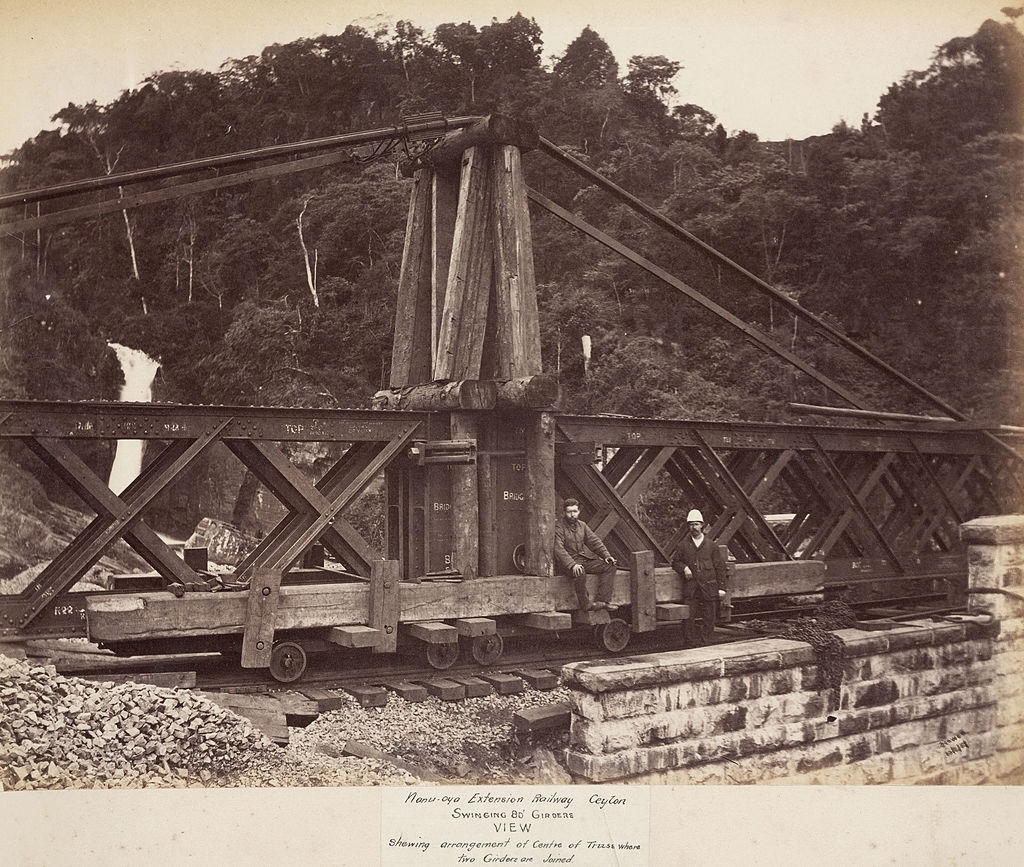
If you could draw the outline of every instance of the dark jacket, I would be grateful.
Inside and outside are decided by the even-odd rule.
[[[695,579],[702,587],[713,587],[717,589],[727,589],[727,577],[725,561],[718,546],[706,534],[699,548],[688,534],[679,546],[671,564],[677,573],[684,576],[684,567],[689,566]]]
[[[598,536],[581,520],[577,520],[575,528],[570,527],[565,518],[560,516],[555,526],[554,559],[561,569],[568,572],[573,565],[583,560],[596,558],[604,559],[610,556],[607,548]]]

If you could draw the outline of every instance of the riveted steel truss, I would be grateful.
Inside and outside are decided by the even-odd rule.
[[[959,538],[959,523],[980,515],[1019,511],[1024,503],[1024,489],[1017,460],[976,431],[792,426],[596,417],[557,416],[553,477],[556,496],[580,499],[587,520],[623,562],[635,551],[654,551],[656,562],[668,563],[683,538],[685,511],[701,508],[713,538],[742,563],[822,559],[837,581],[965,574],[965,557]],[[213,447],[225,448],[273,494],[283,507],[283,518],[235,568],[230,580],[244,587],[255,574],[286,574],[314,544],[322,544],[354,580],[370,577],[371,562],[381,556],[346,518],[346,511],[385,468],[398,469],[415,486],[418,469],[408,455],[413,442],[448,439],[452,414],[406,412],[0,401],[0,440],[17,441],[72,490],[96,516],[18,596],[0,596],[0,634],[81,635],[84,607],[68,604],[69,590],[118,540],[125,540],[167,584],[196,585],[203,577],[145,523],[145,509]],[[423,484],[423,497],[441,504],[419,510],[421,523],[388,519],[386,549],[411,579],[429,564],[416,560],[417,538],[451,546],[452,506],[447,505],[447,476]],[[142,472],[123,492],[116,494],[76,450],[75,440],[147,439],[149,456]],[[291,443],[327,443],[331,466],[315,480],[288,457]],[[510,515],[496,525],[498,534],[523,532]],[[490,497],[488,474],[478,475],[482,502]],[[515,487],[513,477],[493,484]],[[447,464],[435,472],[454,472]]]
[[[367,542],[345,518],[345,512],[378,474],[428,429],[427,417],[423,414],[289,409],[15,401],[0,403],[0,439],[19,441],[93,510],[96,516],[18,596],[0,596],[0,634],[14,634],[33,623],[44,634],[79,634],[82,609],[63,596],[118,540],[125,540],[168,584],[197,585],[203,579],[145,523],[144,511],[159,495],[195,465],[198,458],[218,443],[227,448],[283,505],[285,516],[235,568],[230,580],[244,586],[257,570],[283,573],[317,542],[322,543],[349,573],[368,578],[374,553]],[[150,458],[136,479],[119,495],[75,452],[74,440],[142,439],[148,441]],[[284,445],[305,442],[330,443],[336,459],[315,484],[289,459]]]
[[[1019,462],[976,432],[764,425],[563,416],[558,419],[560,460],[556,482],[560,496],[581,499],[590,523],[610,536],[610,544],[621,556],[641,545],[669,561],[687,530],[679,513],[699,507],[709,525],[711,535],[742,563],[814,558],[844,563],[870,561],[872,574],[903,575],[921,571],[922,562],[962,562],[959,524],[976,516],[1019,510],[1024,499]],[[651,514],[650,503],[665,505],[675,505],[675,523],[665,527],[664,515]]]

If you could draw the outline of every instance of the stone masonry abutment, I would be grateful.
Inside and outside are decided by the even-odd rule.
[[[570,771],[582,781],[640,784],[752,783],[873,784],[976,784],[1002,781],[1024,772],[1024,520],[1024,515],[975,519],[961,528],[969,552],[969,613],[907,622],[879,630],[837,629],[844,645],[842,682],[837,693],[826,684],[814,652],[808,643],[775,637],[673,652],[572,664],[563,668],[563,680],[571,691],[572,723],[567,759]]]

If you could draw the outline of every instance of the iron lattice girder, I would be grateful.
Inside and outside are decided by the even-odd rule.
[[[219,440],[242,439],[303,442],[382,442],[401,435],[410,423],[426,426],[430,413],[293,408],[90,402],[20,401],[0,400],[0,439],[34,436],[63,438],[136,439],[174,440],[200,437],[213,426],[224,424]]]
[[[288,514],[236,569],[236,577],[243,578],[257,568],[283,571],[314,542],[320,539],[347,564],[364,577],[368,577],[372,552],[352,526],[340,516],[385,466],[409,444],[417,429],[417,424],[408,424],[398,436],[376,448],[367,443],[351,447],[317,485],[310,484],[276,448],[268,444],[238,441],[225,443],[268,487],[289,510]]]
[[[240,578],[257,568],[285,569],[319,538],[351,569],[368,577],[374,553],[342,514],[378,473],[427,427],[428,414],[265,408],[17,401],[0,401],[0,440],[19,440],[91,508],[97,515],[20,595],[0,597],[0,634],[23,629],[55,599],[74,585],[121,538],[166,580],[192,584],[199,577],[142,521],[142,512],[212,445],[221,441],[284,505],[289,513],[235,571]],[[116,494],[72,449],[72,440],[146,439],[163,448],[121,495]],[[315,486],[271,443],[279,441],[344,443],[349,448]]]
[[[113,492],[70,448],[64,440],[23,438],[24,443],[98,515],[112,522],[127,511],[129,505]],[[140,519],[125,530],[122,538],[166,579],[186,583],[197,580],[196,572],[173,553],[160,537]]]
[[[4,619],[19,627],[24,627],[54,598],[71,587],[97,562],[112,544],[126,535],[140,518],[143,509],[174,481],[187,466],[213,443],[226,424],[225,420],[197,438],[177,439],[168,444],[156,459],[141,471],[139,475],[122,494],[115,510],[98,514],[61,554],[49,563],[13,604],[5,600]]]
[[[560,494],[577,496],[586,503],[592,523],[621,558],[636,550],[652,550],[667,561],[681,538],[682,527],[660,542],[640,518],[643,497],[657,478],[667,478],[678,488],[683,503],[704,507],[714,533],[742,561],[792,558],[874,556],[900,571],[920,553],[956,551],[956,525],[982,512],[1019,510],[1024,496],[1016,465],[977,431],[848,428],[620,418],[558,416],[562,456],[556,463],[555,485]],[[21,595],[0,598],[0,629],[20,628],[77,581],[117,539],[124,539],[167,580],[193,580],[195,575],[142,521],[143,510],[213,443],[220,441],[280,499],[288,514],[236,570],[237,577],[258,568],[284,569],[318,538],[356,573],[367,575],[370,548],[343,516],[344,510],[414,437],[428,438],[432,419],[440,413],[16,401],[0,401],[0,438],[21,441],[96,512],[96,517]],[[122,494],[116,495],[74,452],[71,440],[147,439],[165,443],[163,450]],[[315,485],[299,472],[272,442],[335,442],[348,446],[334,466]],[[780,531],[767,524],[761,506],[782,497],[794,514]],[[597,443],[615,452],[600,472],[588,461]]]
[[[1012,472],[1004,454],[977,432],[789,426],[560,416],[559,432],[567,444],[590,443],[612,453],[600,471],[622,503],[635,512],[652,481],[661,474],[678,487],[682,503],[703,508],[713,537],[729,546],[736,559],[761,561],[797,557],[871,557],[904,573],[918,554],[953,551],[959,546],[955,528],[966,518],[991,509],[1019,509],[1019,499],[998,491],[994,482],[997,472]],[[762,505],[781,492],[791,504],[792,516],[778,532],[764,520]],[[661,550],[670,556],[686,533],[684,524],[660,543]],[[595,521],[606,520],[607,510],[597,501],[588,504]],[[1005,486],[1011,494],[1019,494],[1020,480],[1015,478]]]

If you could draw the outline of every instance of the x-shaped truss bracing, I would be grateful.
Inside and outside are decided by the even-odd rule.
[[[171,407],[163,405],[65,405],[11,401],[12,408],[0,414],[0,437],[20,441],[95,513],[95,517],[18,596],[0,596],[0,634],[14,634],[28,626],[73,585],[121,539],[128,543],[168,584],[201,584],[203,579],[144,522],[145,509],[217,443],[223,444],[281,502],[286,514],[234,570],[234,583],[244,583],[259,570],[283,573],[318,541],[351,573],[368,579],[371,560],[378,556],[344,515],[375,477],[408,446],[424,422],[420,414],[341,411],[231,409],[229,413],[206,407]],[[72,439],[139,438],[151,440],[148,456],[159,449],[126,489],[117,495],[72,447]],[[292,463],[276,442],[309,441],[332,443],[342,454],[315,484]]]
[[[698,507],[709,524],[709,535],[744,563],[792,559],[871,560],[893,575],[914,572],[922,557],[961,553],[958,524],[977,515],[1017,509],[1024,500],[1018,468],[1001,452],[979,437],[953,433],[742,425],[664,421],[559,417],[562,451],[577,458],[563,461],[555,480],[560,496],[580,499],[591,527],[608,534],[608,545],[619,555],[643,545],[669,561],[687,532],[684,513]],[[578,457],[585,442],[604,453],[600,468],[582,466]]]

